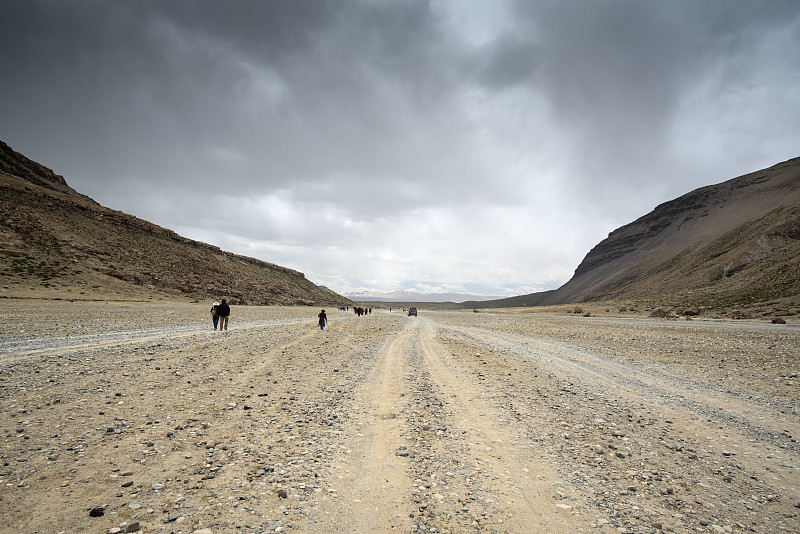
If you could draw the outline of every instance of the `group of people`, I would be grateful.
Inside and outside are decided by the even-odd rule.
[[[219,325],[219,331],[228,330],[228,322],[230,314],[230,306],[227,304],[226,299],[222,299],[221,303],[215,301],[212,305],[211,312],[214,329],[216,331]]]
[[[210,311],[212,318],[214,330],[228,330],[228,324],[230,313],[230,307],[226,300],[222,298],[221,303],[217,302],[213,303]],[[318,315],[318,325],[322,331],[327,324],[327,315],[323,308]],[[372,312],[372,308],[358,307],[354,307],[354,312],[359,316],[365,315]],[[340,306],[339,309],[341,310],[344,308]]]

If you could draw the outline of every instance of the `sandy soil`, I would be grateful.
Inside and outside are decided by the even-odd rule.
[[[234,307],[228,333],[212,331],[206,305],[5,301],[0,309],[0,532],[29,533],[142,531],[155,533],[372,532],[800,532],[800,387],[800,327],[751,322],[698,321],[420,310],[419,318],[381,310],[360,319],[351,312],[328,310],[330,325],[322,332],[315,326],[317,309]]]

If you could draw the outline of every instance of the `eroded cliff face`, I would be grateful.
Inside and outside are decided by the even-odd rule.
[[[741,275],[758,262],[761,270],[800,268],[793,248],[798,242],[794,228],[800,225],[800,157],[767,169],[739,177],[720,184],[701,188],[658,206],[650,213],[614,231],[591,250],[577,268],[572,279],[547,298],[547,304],[557,304],[607,298],[644,297],[655,292],[679,294],[703,288],[707,294],[723,281],[737,275],[748,293],[763,293],[753,281],[759,274],[758,269]],[[800,292],[793,281],[786,290]]]
[[[0,173],[19,178],[31,184],[79,198],[87,202],[97,205],[90,197],[79,193],[69,186],[63,176],[57,174],[51,169],[32,160],[10,148],[6,143],[0,140]]]
[[[5,143],[0,140],[0,172],[19,177],[32,183],[41,186],[59,190],[68,187],[66,182],[63,176],[55,174],[52,170],[44,166],[29,159],[23,155],[13,150]]]

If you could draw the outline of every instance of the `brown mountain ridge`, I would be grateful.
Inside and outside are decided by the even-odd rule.
[[[213,300],[226,296],[234,304],[317,305],[348,303],[348,299],[310,281],[301,272],[253,258],[224,251],[215,246],[185,238],[172,231],[125,213],[104,207],[69,187],[62,176],[16,152],[0,140],[0,296],[111,300],[141,300],[187,298],[195,300]]]
[[[474,303],[477,307],[551,305],[600,301],[636,301],[651,305],[710,307],[735,307],[788,299],[796,302],[800,297],[800,158],[795,158],[766,169],[741,176],[722,183],[701,188],[658,206],[651,212],[612,232],[586,255],[569,281],[555,291],[527,295],[488,303]]]

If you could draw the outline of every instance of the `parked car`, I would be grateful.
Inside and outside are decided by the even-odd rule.
[[[410,307],[408,311],[408,316],[417,316],[417,308],[415,307]]]

